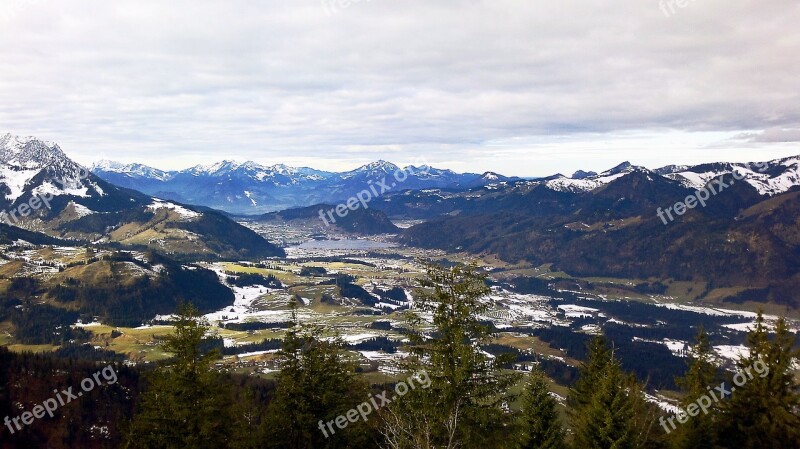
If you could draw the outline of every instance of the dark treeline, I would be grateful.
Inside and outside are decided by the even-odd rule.
[[[280,349],[282,345],[282,340],[278,339],[265,339],[261,342],[241,345],[230,347],[224,347],[220,350],[223,355],[234,355],[260,351],[267,351]]]
[[[20,323],[24,328],[21,334],[29,339],[34,332],[41,341],[53,342],[55,338],[47,328],[53,324],[52,310],[38,305],[40,298],[47,298],[66,317],[80,317],[89,321],[98,316],[102,321],[115,326],[136,327],[158,315],[165,315],[173,312],[181,301],[190,300],[205,314],[233,303],[233,293],[218,281],[217,275],[212,271],[198,267],[185,268],[180,264],[150,252],[147,265],[124,254],[105,257],[95,264],[105,264],[108,277],[92,278],[91,282],[69,277],[57,285],[45,286],[34,277],[14,277],[8,290],[0,296],[0,316],[13,315],[16,306],[23,305],[25,318],[18,318],[15,324]],[[120,268],[119,262],[130,262],[145,268],[161,267],[157,274],[133,278]]]
[[[77,320],[80,315],[78,312],[71,312],[45,304],[32,304],[28,303],[11,309],[8,313],[15,328],[15,338],[23,344],[37,345],[42,344],[51,344],[58,345],[67,343],[71,341],[86,341],[90,338],[91,334],[83,329],[71,327]]]
[[[253,331],[269,329],[284,329],[291,327],[292,323],[286,322],[271,322],[267,323],[263,322],[244,322],[242,323],[224,323],[222,328],[238,331]]]
[[[256,273],[238,273],[226,271],[227,278],[227,282],[232,285],[239,287],[256,286],[256,285],[263,286],[270,288],[283,288],[282,283],[273,275],[263,275]]]
[[[50,355],[19,354],[10,352],[5,347],[0,347],[0,419],[18,417],[25,411],[32,411],[35,406],[58,396],[53,390],[60,392],[72,387],[73,393],[82,392],[81,397],[59,407],[51,419],[48,414],[20,430],[12,426],[13,434],[5,424],[0,430],[0,449],[21,448],[30,449],[39,448],[84,448],[88,449],[119,448],[122,444],[122,430],[127,418],[133,412],[134,398],[138,396],[141,388],[139,371],[108,360],[94,362]],[[117,382],[110,384],[101,376],[102,385],[87,393],[80,388],[82,379],[90,378],[110,363],[116,374]],[[72,356],[77,354],[66,350],[67,355]]]

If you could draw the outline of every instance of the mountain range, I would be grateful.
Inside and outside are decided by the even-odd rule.
[[[793,293],[800,285],[800,156],[755,163],[712,163],[693,166],[673,165],[652,170],[626,162],[600,173],[581,171],[569,177],[559,174],[544,178],[528,180],[487,173],[479,175],[425,167],[405,167],[408,177],[371,201],[367,210],[354,211],[339,225],[343,230],[361,233],[393,233],[401,243],[424,248],[493,255],[508,262],[551,266],[551,270],[585,278],[610,277],[658,283],[671,295],[698,300],[767,303],[798,309],[800,304]],[[222,207],[229,212],[269,209],[281,204],[303,204],[290,210],[250,217],[256,220],[317,220],[320,209],[331,209],[337,202],[319,199],[346,198],[383,179],[395,181],[396,165],[380,161],[340,174],[311,169],[227,162],[175,172],[163,172],[141,165],[96,164],[91,174],[67,158],[56,144],[7,136],[0,137],[0,203],[7,210],[18,209],[36,195],[52,195],[51,208],[36,210],[17,224],[29,231],[42,232],[51,238],[158,249],[161,253],[223,258],[280,255],[283,251],[211,207]],[[667,223],[657,214],[716,184],[722,184],[702,207],[694,207]],[[165,193],[190,197],[201,206],[190,206],[167,195],[143,193],[114,183],[134,186],[137,181]],[[425,220],[407,229],[396,228],[389,219]],[[19,238],[20,233],[3,226],[7,241]]]
[[[200,259],[217,258],[262,257],[282,255],[283,251],[268,242],[251,230],[240,225],[218,211],[157,199],[137,191],[117,186],[102,179],[68,158],[58,145],[33,138],[22,138],[6,134],[0,138],[0,209],[4,221],[24,229],[79,243],[89,242],[143,249],[152,248],[165,253]]]
[[[510,186],[522,189],[541,184],[554,191],[571,192],[587,191],[598,188],[633,171],[642,171],[677,181],[687,188],[698,189],[720,174],[738,170],[744,174],[747,182],[761,194],[775,194],[784,192],[800,183],[800,173],[791,167],[797,158],[769,161],[764,165],[724,163],[711,163],[692,166],[672,165],[652,170],[626,162],[601,173],[579,170],[570,177],[559,174],[539,179],[528,180],[486,172],[482,174],[460,173],[445,169],[409,166],[401,168],[383,160],[368,164],[351,171],[336,173],[304,167],[291,167],[281,164],[266,166],[250,161],[243,163],[224,161],[208,166],[199,165],[188,169],[176,171],[163,171],[141,164],[122,164],[110,161],[101,161],[90,167],[93,173],[110,183],[162,198],[185,203],[202,205],[230,213],[252,215],[324,203],[333,204],[343,201],[385,178],[391,180],[395,173],[402,172],[408,174],[404,181],[394,183],[390,192],[432,189],[453,191]]]
[[[184,170],[166,172],[140,164],[122,164],[111,161],[100,161],[92,166],[91,171],[101,178],[116,185],[136,190],[162,198],[190,204],[199,204],[235,214],[258,214],[324,203],[337,203],[351,197],[385,178],[392,190],[413,190],[431,188],[455,189],[460,190],[503,182],[512,182],[520,179],[487,172],[482,174],[462,173],[425,166],[407,166],[403,167],[381,160],[363,166],[351,171],[336,173],[304,167],[290,167],[282,164],[266,166],[250,161],[242,163],[230,161],[224,161],[208,166],[200,165]]]
[[[796,310],[800,305],[795,293],[800,285],[800,158],[793,157],[755,164],[708,164],[691,167],[669,167],[653,171],[626,163],[602,173],[579,178],[558,176],[548,180],[526,181],[459,192],[432,190],[390,195],[370,205],[389,216],[428,220],[401,232],[400,241],[413,246],[496,256],[510,263],[551,264],[551,270],[585,278],[617,278],[659,283],[670,296],[724,303],[770,303]],[[716,189],[703,207],[691,208],[673,221],[662,220],[657,213],[695,196],[701,188]]]

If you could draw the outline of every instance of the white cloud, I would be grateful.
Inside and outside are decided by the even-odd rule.
[[[771,135],[769,130],[800,128],[798,78],[800,67],[800,5],[795,1],[698,0],[666,19],[656,0],[525,2],[517,0],[363,0],[329,14],[320,0],[243,1],[113,1],[0,0],[13,12],[0,19],[0,81],[0,130],[58,140],[68,153],[86,162],[104,157],[173,168],[231,158],[273,162],[301,161],[322,168],[349,168],[367,160],[382,158],[402,162],[424,155],[429,161],[474,171],[489,169],[516,175],[537,175],[580,168],[602,169],[624,158],[655,167],[671,149],[670,163],[741,158],[752,160],[799,152],[784,139],[754,138],[749,142],[728,138],[709,143],[709,136]],[[614,145],[629,141],[635,136],[638,147]]]

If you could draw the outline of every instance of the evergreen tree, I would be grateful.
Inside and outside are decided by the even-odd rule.
[[[708,388],[718,383],[717,378],[717,368],[713,361],[713,350],[707,333],[701,328],[696,338],[696,342],[689,360],[687,373],[683,378],[677,379],[677,383],[684,390],[685,394],[680,406],[684,411],[688,406],[697,402],[700,397],[709,395]],[[674,433],[673,441],[675,449],[714,449],[717,445],[717,440],[715,423],[716,407],[714,404],[707,414],[702,412],[685,423],[678,426]]]
[[[739,371],[733,381],[726,384],[733,390],[731,399],[724,404],[721,434],[725,447],[746,449],[769,448],[795,449],[800,447],[800,387],[792,371],[793,364],[800,354],[795,348],[795,339],[783,318],[776,323],[775,334],[771,339],[761,313],[758,313],[755,328],[748,337],[749,355],[740,359],[737,363]]]
[[[366,385],[355,376],[354,367],[344,359],[343,344],[340,340],[329,341],[322,338],[322,328],[296,325],[287,330],[279,355],[281,362],[276,393],[266,412],[264,447],[303,449],[366,447],[369,441],[367,427],[362,421],[348,422],[346,429],[341,429],[335,424],[327,425],[367,400],[369,391]]]
[[[417,388],[385,410],[383,432],[388,448],[444,448],[471,447],[490,448],[508,446],[502,434],[510,425],[510,415],[506,410],[511,398],[507,392],[520,376],[502,372],[502,367],[510,361],[508,357],[491,358],[480,349],[492,339],[489,330],[478,318],[488,310],[487,295],[489,291],[484,277],[478,273],[475,265],[458,265],[450,269],[431,264],[427,268],[427,278],[420,283],[424,290],[416,300],[416,310],[409,314],[411,356],[404,367],[411,373],[425,372],[431,382],[428,389]]]
[[[560,421],[557,408],[558,404],[550,394],[547,379],[543,371],[537,367],[532,370],[522,398],[522,414],[519,444],[519,449],[565,449],[565,433]]]
[[[627,391],[628,381],[617,362],[613,360],[598,373],[589,372],[598,381],[594,386],[594,392],[590,397],[589,403],[577,410],[574,426],[575,436],[575,445],[580,448],[595,449],[633,449],[635,440],[632,422],[634,417],[634,410]]]
[[[664,438],[657,429],[657,409],[645,400],[643,388],[632,375],[625,373],[602,337],[597,337],[588,344],[589,353],[588,358],[581,366],[579,380],[570,392],[569,403],[571,407],[570,414],[575,446],[580,448],[599,449],[651,449],[664,447]]]
[[[606,369],[612,362],[612,355],[605,340],[602,336],[597,336],[589,342],[587,359],[581,363],[579,370],[579,377],[572,389],[568,398],[568,402],[572,419],[576,418],[575,414],[581,412],[591,403],[603,374]]]
[[[219,356],[215,350],[204,354],[201,348],[209,328],[208,324],[200,319],[199,311],[191,305],[186,304],[179,307],[174,334],[166,337],[162,346],[163,351],[174,354],[172,358],[155,370],[150,379],[148,390],[144,393],[138,412],[133,418],[128,437],[128,447],[153,449],[204,448],[214,449],[227,447],[230,419],[228,414],[230,393],[220,373],[212,369],[212,363]]]

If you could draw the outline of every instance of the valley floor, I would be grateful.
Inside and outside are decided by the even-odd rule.
[[[473,261],[470,255],[397,246],[389,235],[367,238],[333,234],[321,236],[317,228],[243,222],[249,227],[285,244],[287,257],[253,262],[199,262],[191,265],[213,271],[234,293],[234,303],[205,315],[222,344],[223,358],[221,364],[237,373],[269,377],[274,376],[279,342],[292,319],[292,304],[297,303],[296,319],[305,325],[323,327],[325,337],[342,339],[366,376],[379,381],[397,373],[396,361],[404,356],[404,313],[412,307],[420,279],[426,273],[422,259],[448,263]],[[523,371],[540,362],[559,385],[553,388],[562,398],[574,378],[588,338],[602,331],[614,343],[626,368],[649,380],[652,393],[674,389],[674,377],[682,373],[690,346],[701,325],[710,333],[718,361],[728,368],[743,351],[746,334],[755,316],[754,310],[737,310],[705,304],[691,304],[675,296],[639,294],[630,288],[641,280],[598,279],[576,280],[543,266],[511,265],[487,256],[477,261],[487,271],[492,287],[489,312],[481,318],[496,330],[495,344],[487,351],[493,355],[510,352],[517,355],[517,362],[509,368]],[[90,319],[73,325],[92,334],[88,344],[123,355],[129,364],[152,363],[167,357],[158,346],[161,337],[170,333],[169,316],[153,316],[151,322],[134,327],[120,327]],[[0,287],[20,273],[46,278],[57,275],[65,266],[86,257],[86,249],[65,247],[45,248],[21,244],[3,249],[7,259],[0,261]],[[56,345],[22,345],[14,342],[13,327],[6,321],[0,325],[0,343],[14,350],[54,351]],[[258,279],[277,279],[281,285],[233,285],[241,276],[258,275]],[[159,268],[127,264],[131,275],[158,275]],[[535,285],[522,285],[519,279],[539,279]],[[670,408],[666,393],[657,399]],[[587,291],[581,282],[592,282],[595,288]],[[95,251],[93,257],[102,257],[104,251]],[[791,322],[796,333],[800,327],[796,321]]]

